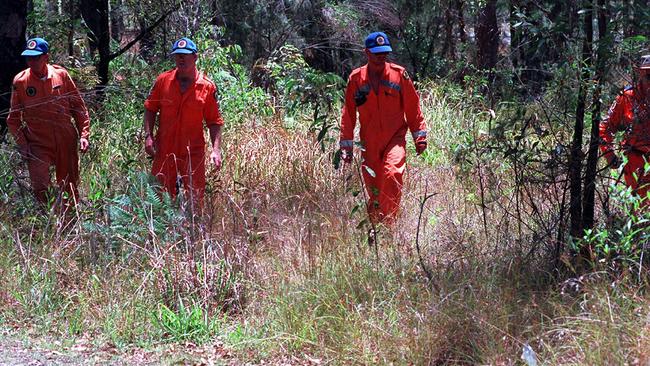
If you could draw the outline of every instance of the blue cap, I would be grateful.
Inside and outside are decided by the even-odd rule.
[[[27,41],[26,45],[26,49],[21,53],[21,56],[37,56],[48,53],[49,49],[49,44],[42,38],[32,38]]]
[[[391,52],[392,50],[391,45],[390,47],[390,42],[386,34],[382,32],[375,32],[368,35],[365,41],[365,47],[372,53],[376,53]]]
[[[188,54],[197,53],[197,49],[196,45],[193,41],[188,38],[184,37],[176,41],[173,45],[171,54]]]

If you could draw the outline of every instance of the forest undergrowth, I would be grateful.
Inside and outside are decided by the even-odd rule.
[[[0,326],[34,330],[66,340],[89,336],[97,344],[150,347],[164,343],[209,343],[218,340],[232,349],[238,359],[250,363],[278,360],[288,355],[306,355],[304,363],[353,364],[520,364],[523,349],[532,349],[540,364],[647,364],[650,360],[650,300],[646,292],[645,270],[613,271],[605,264],[583,275],[553,272],[549,262],[539,221],[521,222],[520,204],[512,198],[516,189],[511,166],[504,161],[463,164],[463,142],[481,137],[481,131],[491,120],[490,114],[453,87],[431,83],[419,84],[430,132],[430,149],[421,157],[416,157],[411,145],[401,215],[394,229],[380,227],[377,246],[369,245],[358,156],[353,165],[334,169],[336,128],[327,129],[320,140],[308,120],[319,113],[281,108],[257,89],[236,95],[237,82],[221,90],[227,126],[223,138],[224,167],[218,172],[209,167],[205,216],[195,216],[185,202],[159,195],[142,148],[141,132],[142,100],[154,75],[122,74],[123,78],[106,96],[105,107],[94,111],[92,151],[82,157],[82,199],[76,211],[63,215],[36,207],[29,193],[27,173],[11,144],[5,144],[0,159],[0,203]],[[536,217],[552,217],[546,196],[521,196],[530,203],[538,200]],[[253,119],[248,102],[265,109]],[[338,119],[337,104],[328,118]],[[131,90],[134,97],[125,98],[122,90]]]

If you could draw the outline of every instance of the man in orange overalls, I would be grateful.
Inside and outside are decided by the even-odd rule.
[[[365,41],[365,52],[368,61],[366,65],[356,69],[350,75],[346,91],[341,123],[340,144],[345,162],[351,162],[353,156],[354,134],[358,111],[360,127],[360,143],[363,147],[363,177],[369,198],[368,211],[370,219],[376,223],[394,224],[399,208],[406,157],[406,133],[409,129],[413,137],[417,154],[421,154],[427,147],[426,132],[426,125],[420,108],[419,97],[405,69],[395,64],[386,62],[386,58],[392,50],[388,37],[382,31],[369,34]]]
[[[646,162],[650,162],[650,55],[641,56],[639,64],[635,68],[637,80],[634,87],[627,87],[617,98],[609,110],[607,117],[600,123],[601,150],[609,165],[617,168],[620,162],[615,152],[614,140],[617,132],[624,132],[624,137],[621,144],[621,148],[628,160],[623,169],[624,178],[627,185],[633,189],[635,193],[644,198],[650,187],[650,174],[646,174],[644,167]]]
[[[181,179],[192,203],[197,203],[199,210],[202,205],[205,188],[205,145],[203,125],[204,120],[208,128],[212,145],[210,159],[219,170],[222,163],[220,148],[221,128],[224,123],[219,111],[216,86],[210,79],[196,69],[197,48],[193,41],[187,38],[181,38],[174,43],[172,49],[176,68],[159,75],[145,103],[144,127],[145,137],[145,152],[153,158],[152,173],[174,198],[177,194],[177,179]],[[156,129],[156,118],[157,114],[159,117]]]
[[[78,148],[83,152],[87,151],[89,144],[90,122],[85,104],[68,72],[63,67],[48,64],[49,58],[49,44],[41,37],[28,40],[26,48],[21,55],[26,57],[28,68],[20,73],[14,78],[10,112],[7,119],[7,125],[17,144],[22,157],[27,161],[33,191],[39,202],[46,203],[48,199],[48,191],[51,185],[50,168],[54,164],[56,171],[56,182],[60,189],[66,193],[68,202],[75,203],[77,198],[77,186],[79,182],[79,165]],[[73,117],[76,124],[70,123]]]

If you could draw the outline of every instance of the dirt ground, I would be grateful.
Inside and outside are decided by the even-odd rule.
[[[69,344],[63,344],[57,340],[36,335],[24,330],[6,329],[0,329],[0,366],[11,365],[47,366],[60,365],[239,365],[244,364],[234,359],[229,351],[219,342],[199,347],[192,344],[186,344],[182,345],[172,344],[163,345],[150,350],[136,348],[120,349],[110,344],[99,346],[93,345],[91,341],[82,337]]]

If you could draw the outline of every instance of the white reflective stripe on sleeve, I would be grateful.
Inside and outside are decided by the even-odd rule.
[[[341,140],[339,146],[340,144],[340,148],[352,148],[353,146],[353,140]]]

